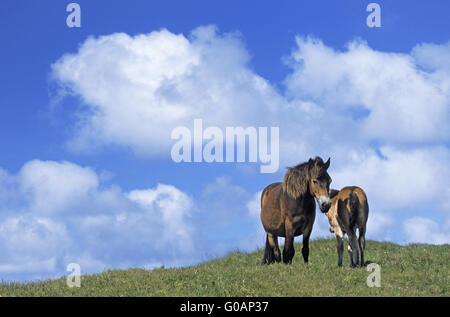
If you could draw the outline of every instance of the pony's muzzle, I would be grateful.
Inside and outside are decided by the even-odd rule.
[[[320,209],[322,212],[323,213],[327,213],[329,209],[331,206],[331,200],[329,198],[322,196],[321,196],[318,201]]]

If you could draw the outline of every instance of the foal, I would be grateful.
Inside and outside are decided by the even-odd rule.
[[[330,231],[335,233],[337,240],[338,262],[338,266],[342,266],[342,260],[344,248],[344,244],[343,240],[344,234],[348,234],[348,248],[350,259],[350,266],[355,267],[358,263],[359,258],[358,251],[358,244],[356,240],[356,227],[359,231],[359,247],[361,254],[361,267],[364,263],[365,235],[369,209],[366,194],[360,187],[354,186],[349,186],[341,189],[340,191],[332,189],[329,196],[331,199],[331,206],[327,213],[330,226]]]

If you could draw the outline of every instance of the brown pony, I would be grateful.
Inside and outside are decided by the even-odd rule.
[[[315,204],[314,197],[318,201],[321,212],[326,213],[331,205],[331,201],[328,196],[329,186],[331,179],[327,172],[330,162],[330,158],[325,164],[319,156],[314,159],[309,159],[309,161],[290,168],[285,175],[282,183],[274,183],[266,187],[263,191],[261,197],[261,218],[264,228],[267,233],[265,250],[262,264],[268,264],[281,261],[280,250],[278,244],[278,237],[285,237],[285,245],[283,251],[283,263],[291,263],[295,253],[293,242],[294,242],[294,237],[303,234],[303,241],[302,254],[305,262],[308,263],[309,249],[309,240],[315,218]]]
[[[369,209],[367,198],[365,193],[361,188],[354,186],[345,187],[340,190],[331,190],[330,195],[332,201],[331,206],[327,214],[330,226],[330,231],[335,233],[337,240],[338,262],[338,266],[342,266],[342,260],[344,248],[344,244],[343,240],[344,234],[347,234],[349,241],[348,248],[350,259],[350,266],[355,267],[358,263],[359,258],[358,251],[358,244],[356,240],[356,228],[358,228],[359,234],[359,247],[361,254],[361,267],[364,263],[365,235]]]

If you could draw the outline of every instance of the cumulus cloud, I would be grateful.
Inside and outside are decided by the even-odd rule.
[[[137,203],[142,207],[148,210],[153,210],[158,212],[158,214],[153,213],[151,217],[160,218],[163,224],[164,231],[161,233],[163,240],[178,244],[178,249],[184,252],[191,252],[194,248],[191,237],[192,231],[190,226],[184,222],[192,206],[191,197],[172,186],[159,184],[155,189],[139,190],[133,190],[128,195],[129,199]],[[119,219],[123,221],[127,218],[124,216],[119,215]]]
[[[73,262],[80,264],[83,274],[100,272],[106,269],[137,267],[149,269],[163,265],[167,267],[191,265],[214,257],[222,256],[234,249],[251,251],[264,244],[264,234],[259,218],[259,207],[252,200],[252,195],[240,186],[233,184],[229,177],[219,177],[205,187],[196,199],[172,185],[158,184],[154,188],[136,189],[125,192],[118,186],[106,181],[93,169],[65,161],[60,162],[34,160],[28,162],[14,175],[0,168],[0,193],[9,192],[8,199],[0,199],[0,270],[3,280],[25,281],[60,277],[66,273],[66,266]]]
[[[65,224],[60,223],[48,218],[36,217],[32,215],[21,214],[16,216],[8,217],[2,217],[0,228],[0,245],[2,252],[0,255],[0,272],[3,280],[16,279],[23,280],[40,279],[44,277],[58,277],[57,269],[61,275],[61,268],[58,268],[58,255],[64,253],[66,248],[70,248],[70,241]]]
[[[205,124],[214,126],[237,125],[253,121],[254,113],[258,111],[272,111],[279,103],[280,97],[267,81],[250,70],[248,66],[249,56],[239,35],[235,33],[219,35],[214,25],[194,29],[187,39],[183,34],[174,34],[165,29],[131,37],[123,32],[86,40],[75,54],[66,54],[52,65],[52,74],[65,90],[79,97],[84,102],[79,112],[80,119],[70,144],[72,149],[83,150],[106,144],[116,144],[129,147],[137,153],[144,155],[167,155],[171,143],[170,134],[175,126],[192,126],[194,118],[202,118]]]
[[[194,118],[202,118],[205,126],[280,126],[280,165],[293,164],[314,155],[332,156],[334,163],[345,164],[349,149],[365,152],[374,144],[397,146],[419,146],[449,141],[449,104],[450,88],[448,67],[439,58],[447,59],[450,54],[449,46],[423,43],[414,48],[410,54],[376,51],[360,40],[350,42],[345,50],[340,51],[326,45],[320,39],[297,36],[296,47],[287,62],[291,69],[284,82],[284,91],[275,88],[274,84],[258,75],[250,66],[250,56],[238,32],[221,34],[214,25],[195,28],[188,36],[173,33],[165,29],[135,36],[119,33],[88,39],[81,45],[76,53],[66,54],[52,65],[52,76],[64,90],[80,98],[82,102],[77,112],[79,118],[70,143],[72,149],[84,150],[108,144],[116,144],[129,148],[142,155],[169,157],[172,129],[178,126],[192,127]]]
[[[450,161],[450,151],[444,147],[435,147],[401,150],[391,147],[382,147],[379,154],[372,150],[362,153],[357,152],[349,153],[348,161],[346,165],[333,171],[333,187],[341,188],[347,185],[359,185],[369,193],[369,201],[375,210],[382,211],[409,208],[414,208],[421,205],[430,204],[439,207],[445,206],[450,186],[445,179],[450,176],[450,170],[445,162]]]
[[[258,218],[260,217],[261,201],[261,199],[262,191],[258,191],[260,192],[255,193],[253,197],[247,204],[247,209],[251,217]]]
[[[34,213],[45,214],[50,214],[54,212],[62,213],[66,211],[69,204],[73,204],[85,197],[92,190],[96,189],[99,184],[99,180],[95,172],[88,168],[84,168],[69,162],[60,162],[33,160],[25,164],[20,171],[18,178],[18,182],[22,192],[27,196],[30,203],[29,207]]]
[[[411,54],[414,58],[416,63],[420,66],[429,71],[436,72],[434,71],[443,72],[450,72],[450,41],[442,45],[430,43],[423,43],[415,46],[412,50]]]
[[[412,243],[442,244],[450,244],[450,222],[447,218],[447,221],[442,223],[438,223],[430,219],[421,217],[416,217],[408,219],[404,222],[403,227],[406,236],[407,242]]]
[[[79,166],[69,162],[39,161],[35,160],[26,163],[17,174],[12,175],[2,170],[2,180],[9,179],[0,183],[0,193],[4,188],[11,193],[7,201],[0,201],[0,271],[3,279],[29,279],[55,277],[64,274],[66,264],[73,262],[81,263],[84,273],[97,272],[110,267],[149,267],[150,263],[163,263],[167,266],[175,266],[195,262],[193,243],[193,230],[189,220],[192,203],[189,196],[173,186],[160,184],[153,188],[133,191],[126,193],[114,185],[101,184],[98,175],[91,168]]]
[[[204,250],[210,256],[221,256],[232,250],[251,251],[263,246],[265,241],[264,231],[259,218],[260,207],[260,202],[255,201],[256,194],[252,194],[242,187],[233,183],[230,177],[219,176],[212,182],[204,187],[194,204],[195,216],[193,220],[199,231],[200,240],[197,246]]]
[[[366,238],[371,239],[385,241],[392,241],[394,235],[394,231],[399,230],[395,226],[396,224],[395,217],[390,214],[381,212],[376,210],[377,209],[371,208],[373,209],[369,212],[369,216],[366,228],[367,230]]]
[[[354,41],[348,44],[346,51],[338,51],[325,45],[322,41],[309,37],[296,37],[297,48],[292,55],[289,64],[294,71],[285,80],[289,96],[318,103],[326,110],[328,115],[347,115],[359,120],[356,127],[362,137],[395,143],[413,143],[449,141],[449,91],[442,89],[438,78],[431,78],[432,72],[421,71],[410,54],[390,53],[373,50],[364,41]],[[450,56],[449,47],[441,47],[444,56]],[[416,48],[416,55],[422,50]]]

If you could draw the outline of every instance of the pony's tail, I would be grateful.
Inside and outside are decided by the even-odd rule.
[[[269,242],[268,234],[266,234],[266,243],[264,253],[264,255],[261,263],[262,265],[267,264],[272,264],[270,263],[274,262],[274,251]]]

